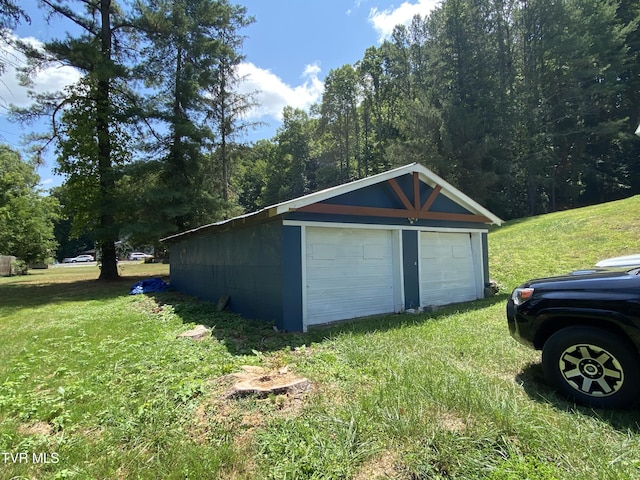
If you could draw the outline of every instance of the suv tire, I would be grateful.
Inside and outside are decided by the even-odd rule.
[[[638,353],[624,338],[602,329],[588,326],[575,326],[561,329],[550,337],[543,346],[542,364],[546,379],[562,393],[578,403],[598,408],[628,408],[637,404],[640,398],[640,371],[638,367],[640,360]]]

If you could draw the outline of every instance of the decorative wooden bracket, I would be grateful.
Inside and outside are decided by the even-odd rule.
[[[403,205],[404,209],[342,205],[322,203],[317,203],[301,207],[296,211],[304,212],[330,214],[387,217],[415,219],[423,219],[483,223],[492,223],[488,217],[482,215],[436,212],[429,211],[442,189],[441,185],[436,185],[423,205],[420,205],[420,184],[418,172],[413,172],[413,204],[393,177],[387,181]]]

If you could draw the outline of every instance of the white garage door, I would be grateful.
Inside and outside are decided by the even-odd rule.
[[[442,305],[473,300],[477,299],[476,278],[476,270],[472,253],[471,234],[465,233],[420,232],[420,292],[421,306]]]
[[[375,314],[394,312],[394,279],[392,236],[390,231],[384,230],[306,227],[306,325],[311,325]]]

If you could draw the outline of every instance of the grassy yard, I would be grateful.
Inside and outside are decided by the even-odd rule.
[[[491,276],[503,286],[498,297],[445,308],[434,314],[384,316],[298,334],[275,333],[270,325],[247,321],[227,313],[217,313],[214,306],[177,293],[129,296],[129,288],[140,278],[169,275],[166,265],[124,265],[121,282],[99,284],[97,267],[73,267],[34,271],[24,277],[0,279],[0,478],[61,479],[386,479],[640,479],[640,411],[598,411],[574,406],[558,396],[543,382],[539,354],[522,347],[508,336],[503,306],[512,287],[527,279],[592,266],[599,258],[640,252],[640,196],[623,201],[512,222],[489,233]],[[314,382],[310,393],[230,400],[223,395],[230,385],[229,375],[246,365],[288,369]],[[198,342],[175,337],[199,322],[214,327],[211,339]]]

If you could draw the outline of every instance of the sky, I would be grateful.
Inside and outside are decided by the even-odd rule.
[[[230,0],[235,4],[246,6],[248,16],[254,17],[255,22],[241,31],[245,38],[243,49],[244,61],[239,68],[240,76],[246,79],[242,89],[248,92],[258,92],[256,96],[257,106],[250,114],[250,120],[262,122],[263,126],[247,134],[247,142],[272,138],[280,124],[282,111],[285,106],[306,109],[321,100],[324,78],[332,70],[362,59],[367,48],[378,45],[390,35],[396,25],[409,23],[416,14],[426,16],[439,4],[439,0],[408,0],[401,2],[381,0]],[[19,151],[25,151],[23,139],[25,133],[44,131],[45,122],[27,126],[8,122],[7,105],[28,106],[30,101],[24,88],[18,84],[13,66],[22,63],[19,55],[0,46],[0,54],[11,65],[0,79],[0,141]],[[36,7],[36,0],[22,0],[18,3],[31,15],[32,23],[20,26],[14,31],[15,36],[34,43],[64,37],[67,24],[61,21],[47,25]],[[50,91],[63,88],[79,78],[79,73],[68,67],[61,67],[40,72],[34,82],[34,91]],[[38,170],[43,188],[60,185],[63,179],[52,172],[55,162],[52,153],[47,156],[45,165]]]

